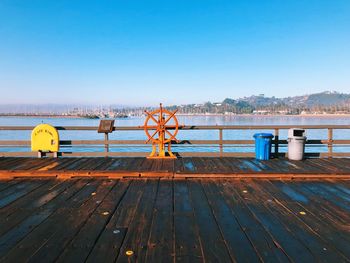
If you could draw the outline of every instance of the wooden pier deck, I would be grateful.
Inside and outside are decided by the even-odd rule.
[[[50,178],[42,179],[19,178],[0,181],[0,262],[219,262],[350,262],[350,180],[344,179],[299,179],[289,180],[267,179],[229,179],[225,178],[187,179],[150,178],[108,179],[80,178],[60,180]]]
[[[252,158],[181,158],[174,160],[151,160],[144,158],[42,158],[5,157],[0,159],[0,262],[350,262],[350,159],[343,158],[325,159],[307,159],[303,161],[291,161],[282,158],[265,161],[258,161]]]
[[[169,159],[165,160],[130,157],[116,158],[106,157],[90,158],[86,157],[72,158],[46,158],[40,159],[36,158],[14,157],[0,157],[0,179],[10,179],[18,177],[44,177],[67,178],[88,176],[89,177],[123,178],[138,177],[164,177],[171,178],[216,177],[245,178],[249,177],[256,178],[326,178],[350,178],[350,158],[312,159],[308,159],[301,161],[293,161],[283,158],[273,159],[265,161],[259,161],[252,158],[216,157],[187,157],[175,159]]]

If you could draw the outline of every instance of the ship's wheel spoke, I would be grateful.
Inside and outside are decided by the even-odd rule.
[[[157,134],[158,130],[157,128],[156,131],[151,135],[153,136],[150,136],[146,143],[148,143],[152,138],[153,140],[153,137]]]
[[[154,118],[153,114],[152,114],[145,110],[145,114],[146,112],[150,118],[157,124],[158,124],[158,121]]]
[[[150,115],[150,117],[158,126],[159,121],[152,115]]]
[[[171,137],[169,139],[171,140],[173,138],[173,134],[171,133],[166,129],[165,128],[165,132]]]
[[[177,110],[175,110],[175,111],[171,113],[167,119],[165,120],[163,125],[164,125],[171,120],[172,117],[176,114]]]

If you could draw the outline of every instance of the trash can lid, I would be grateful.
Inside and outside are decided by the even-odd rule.
[[[270,133],[257,133],[252,137],[257,138],[257,137],[264,138],[273,138],[274,136]]]
[[[288,130],[288,138],[303,138],[305,134],[305,129],[296,128],[292,128]]]

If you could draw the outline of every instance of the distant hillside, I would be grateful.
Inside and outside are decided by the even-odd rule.
[[[310,107],[318,105],[330,106],[333,105],[341,105],[346,104],[350,102],[350,94],[345,94],[334,92],[325,92],[321,93],[308,95],[306,100],[304,101],[305,105]]]
[[[194,104],[177,106],[173,106],[173,108],[178,107],[180,108],[180,112],[185,113],[204,114],[202,113],[228,114],[292,114],[315,113],[323,114],[324,113],[350,113],[350,94],[346,94],[335,92],[326,91],[320,93],[298,96],[282,98],[270,97],[265,97],[264,94],[256,95],[237,99],[227,98],[220,102],[213,103],[209,102],[202,104]]]
[[[239,99],[247,102],[255,107],[264,106],[269,106],[278,104],[282,104],[295,107],[301,107],[299,106],[306,107],[324,106],[341,105],[345,105],[350,103],[350,94],[346,94],[335,92],[326,91],[324,92],[301,96],[297,96],[284,98],[266,97],[262,95],[258,96],[252,96],[241,99]]]

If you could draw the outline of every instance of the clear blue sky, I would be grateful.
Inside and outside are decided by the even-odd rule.
[[[331,90],[350,93],[350,0],[212,0],[135,1],[71,0],[0,0],[0,103],[96,103],[132,105],[151,105],[162,101],[167,104],[212,101],[221,101],[227,97],[235,98],[262,93],[266,95],[279,97]]]

